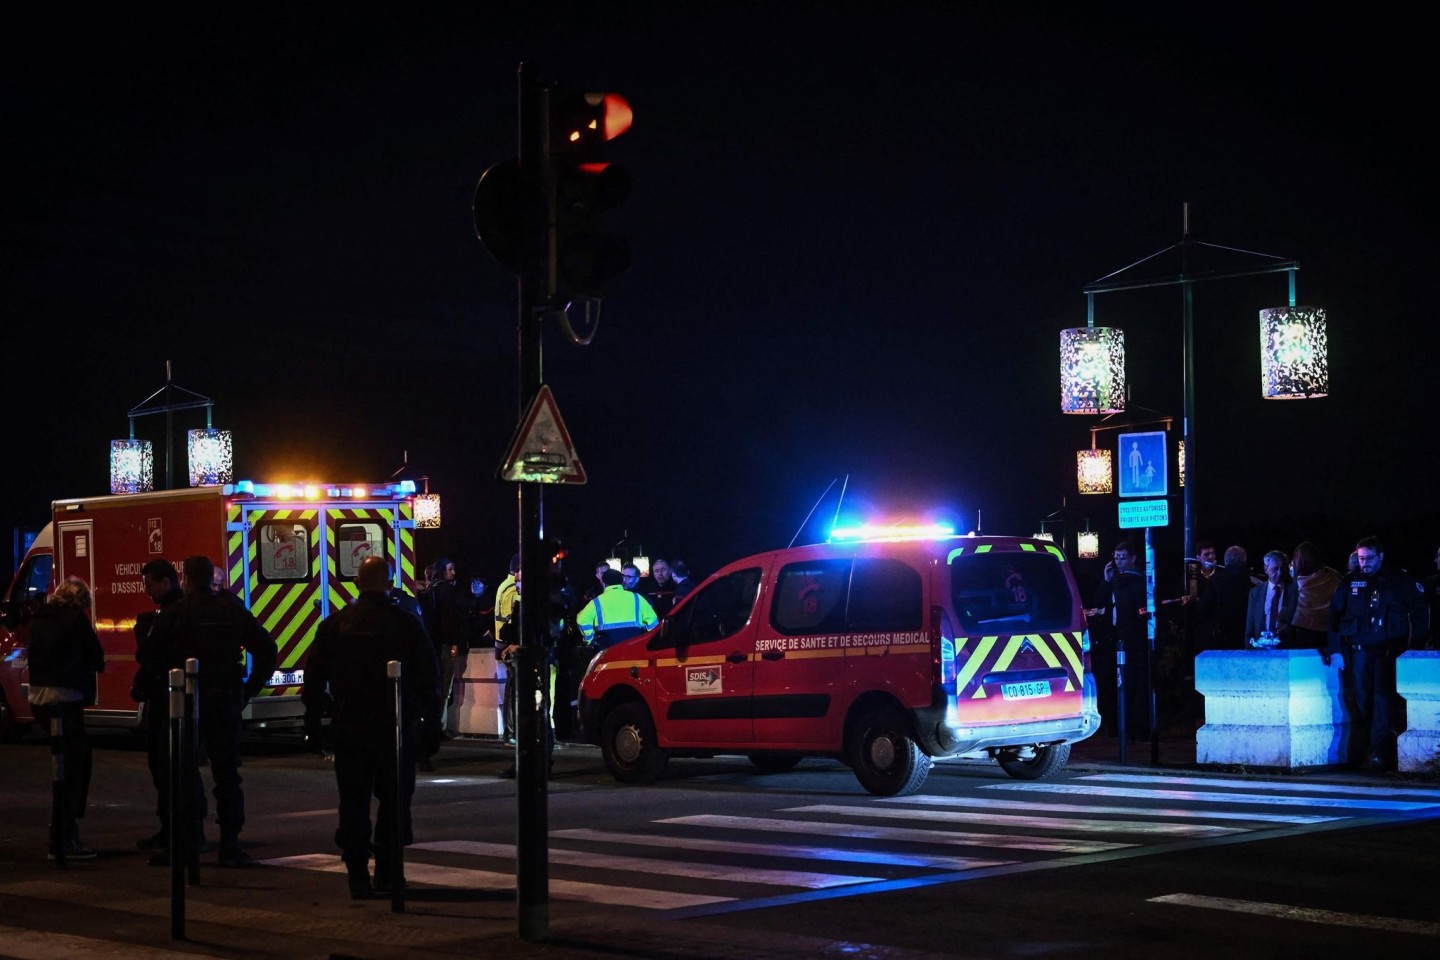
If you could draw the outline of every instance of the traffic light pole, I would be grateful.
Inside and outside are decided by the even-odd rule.
[[[519,600],[519,645],[513,667],[519,672],[516,679],[517,887],[518,934],[522,940],[535,941],[548,937],[548,796],[549,734],[541,676],[547,662],[549,563],[543,547],[543,484],[518,483],[521,584]],[[544,248],[532,243],[524,256],[518,282],[519,414],[522,418],[543,383],[542,348],[543,297],[541,287],[545,280]],[[543,110],[544,89],[532,65],[519,64],[519,165],[524,183],[539,184],[544,173],[545,132]],[[532,216],[544,217],[543,211],[533,211]]]

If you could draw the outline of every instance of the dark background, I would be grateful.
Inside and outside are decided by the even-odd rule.
[[[238,479],[370,482],[386,479],[407,453],[444,499],[444,527],[420,538],[421,563],[442,552],[494,583],[516,545],[515,489],[494,479],[519,415],[514,280],[476,241],[469,207],[480,172],[515,153],[518,63],[533,62],[544,78],[626,95],[636,126],[612,147],[634,176],[634,195],[609,221],[633,240],[634,268],[610,285],[594,345],[576,348],[548,330],[544,369],[591,483],[546,491],[546,533],[566,540],[580,577],[628,533],[622,552],[685,558],[700,576],[744,554],[823,536],[844,486],[844,516],[954,520],[962,530],[1028,534],[1062,506],[1114,544],[1115,498],[1076,496],[1073,463],[1095,420],[1059,413],[1058,331],[1085,323],[1084,285],[1181,240],[1185,201],[1193,239],[1300,261],[1298,301],[1329,312],[1331,396],[1301,403],[1260,399],[1257,311],[1287,302],[1284,274],[1197,286],[1196,315],[1198,537],[1261,552],[1312,538],[1339,567],[1357,536],[1379,531],[1392,559],[1425,573],[1439,538],[1433,393],[1437,336],[1428,287],[1437,257],[1430,45],[1417,24],[1360,8],[975,3],[295,4],[212,11],[192,5],[53,5],[5,31],[0,199],[8,408],[0,521],[38,528],[51,500],[108,491],[107,440],[127,436],[126,412],[163,384],[168,359],[177,384],[215,398],[215,425],[234,431]],[[1125,329],[1132,407],[1180,416],[1181,291],[1172,287],[1097,297],[1096,324]],[[1180,500],[1172,500],[1172,527],[1157,534],[1161,576],[1179,573]],[[135,432],[153,440],[163,475],[164,417],[143,417]],[[204,424],[197,413],[176,417],[177,476],[185,472],[183,430]]]

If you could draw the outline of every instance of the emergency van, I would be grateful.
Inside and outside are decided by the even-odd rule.
[[[138,614],[156,608],[144,589],[141,568],[153,558],[168,559],[179,569],[185,557],[204,554],[216,564],[217,586],[239,598],[278,644],[277,669],[245,710],[246,722],[263,727],[300,725],[304,712],[300,699],[306,655],[321,619],[358,596],[356,576],[361,559],[381,555],[391,562],[396,585],[414,594],[414,482],[371,485],[243,483],[55,501],[52,518],[35,540],[0,603],[0,735],[17,733],[34,720],[27,700],[29,622],[35,610],[65,577],[78,576],[91,586],[91,618],[105,653],[106,670],[97,677],[97,703],[87,711],[87,724],[137,726],[142,708],[129,694],[135,671],[135,624]]]
[[[885,528],[835,531],[830,542],[760,554],[730,564],[709,577],[650,632],[606,648],[593,658],[583,678],[578,705],[585,740],[600,746],[607,769],[620,782],[643,783],[659,777],[671,756],[746,755],[761,772],[789,771],[807,756],[835,757],[848,763],[862,786],[875,796],[903,795],[921,787],[936,757],[992,757],[1012,777],[1038,780],[1062,769],[1074,743],[1095,733],[1098,723],[1084,609],[1071,571],[1060,549],[1044,540],[989,536],[954,536],[944,529]]]

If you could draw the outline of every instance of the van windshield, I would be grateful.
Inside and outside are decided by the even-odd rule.
[[[990,553],[957,556],[951,564],[951,592],[953,605],[960,619],[963,632],[975,634],[1030,633],[1070,629],[1073,610],[1071,591],[1061,561],[1051,553]]]

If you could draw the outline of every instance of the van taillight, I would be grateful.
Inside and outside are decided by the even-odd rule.
[[[950,688],[954,685],[956,678],[955,647],[952,640],[946,638],[949,624],[944,610],[939,607],[932,607],[929,628],[929,639],[932,657],[932,676],[940,685]]]

